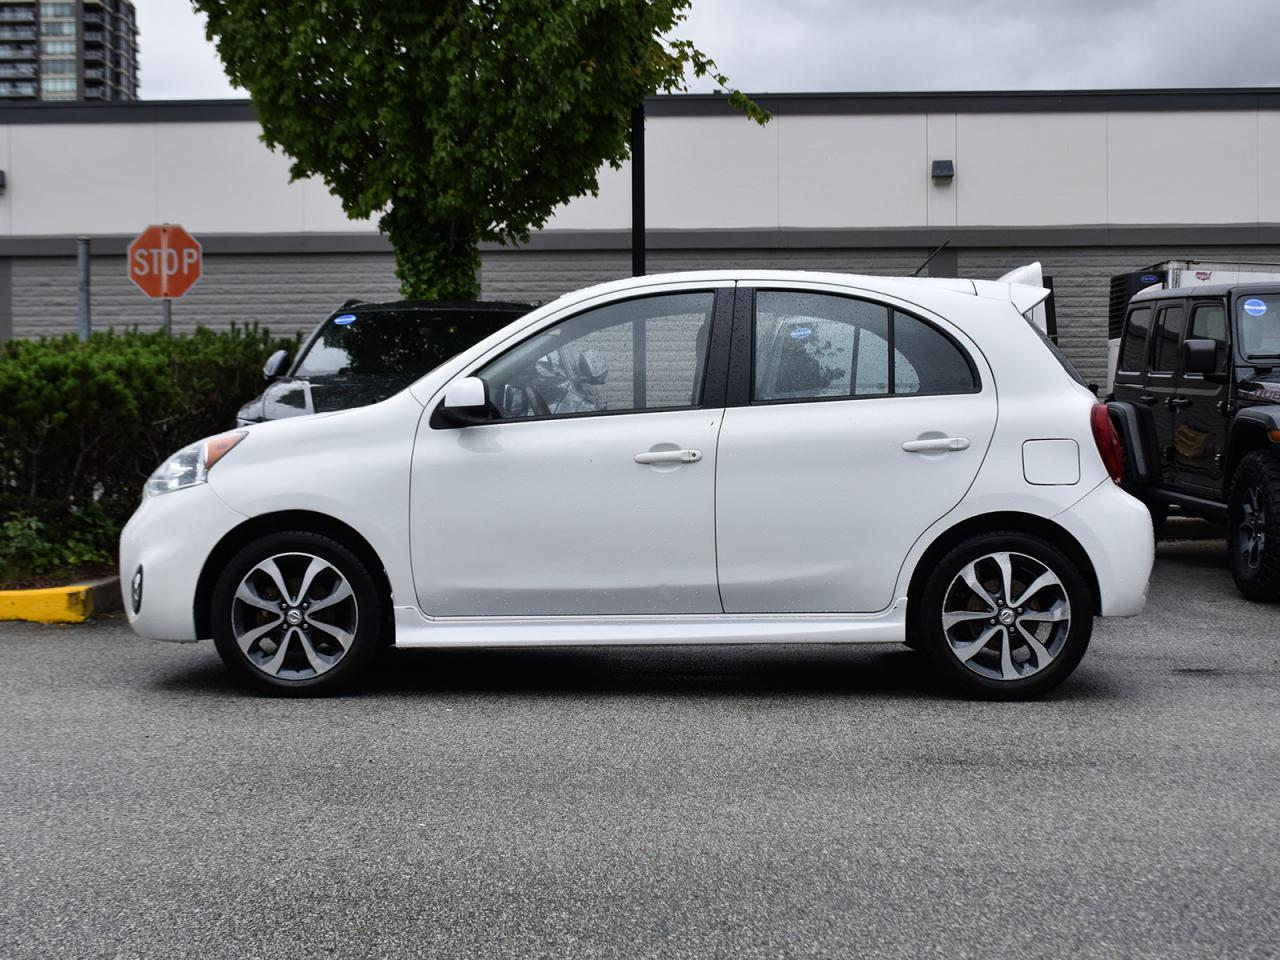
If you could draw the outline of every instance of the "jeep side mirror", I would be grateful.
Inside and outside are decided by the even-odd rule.
[[[464,377],[451,383],[446,390],[444,400],[438,408],[439,420],[444,424],[455,426],[468,426],[488,422],[492,419],[489,399],[488,384],[479,377]]]
[[[280,349],[270,355],[263,366],[263,375],[265,380],[269,382],[280,378],[286,372],[291,360],[288,350]]]
[[[1183,342],[1183,373],[1214,374],[1218,367],[1218,342],[1210,339],[1189,339]]]

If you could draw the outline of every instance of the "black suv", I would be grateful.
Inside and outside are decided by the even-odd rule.
[[[444,302],[422,301],[371,302],[349,301],[322,322],[303,344],[295,360],[283,349],[269,357],[262,372],[270,384],[262,394],[244,406],[237,414],[237,425],[241,425],[299,415],[346,409],[377,402],[399,392],[435,367],[534,309],[533,304],[508,302]]]
[[[1110,410],[1126,450],[1126,487],[1150,506],[1157,534],[1172,504],[1184,513],[1226,523],[1231,569],[1240,592],[1251,600],[1280,601],[1280,283],[1148,290],[1133,296],[1125,315]]]

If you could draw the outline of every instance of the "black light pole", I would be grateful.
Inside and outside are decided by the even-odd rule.
[[[646,272],[644,169],[644,122],[645,114],[643,101],[632,110],[631,139],[632,242],[632,264],[633,276],[643,276]]]

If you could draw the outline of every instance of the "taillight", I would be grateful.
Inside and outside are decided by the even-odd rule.
[[[1112,480],[1117,484],[1122,484],[1124,472],[1124,457],[1120,441],[1106,405],[1099,402],[1092,407],[1090,416],[1092,432],[1099,454]]]

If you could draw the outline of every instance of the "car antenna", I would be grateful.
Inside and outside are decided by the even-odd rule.
[[[948,238],[929,255],[926,259],[912,274],[913,277],[918,277],[921,271],[945,248],[949,245],[950,239]]]

